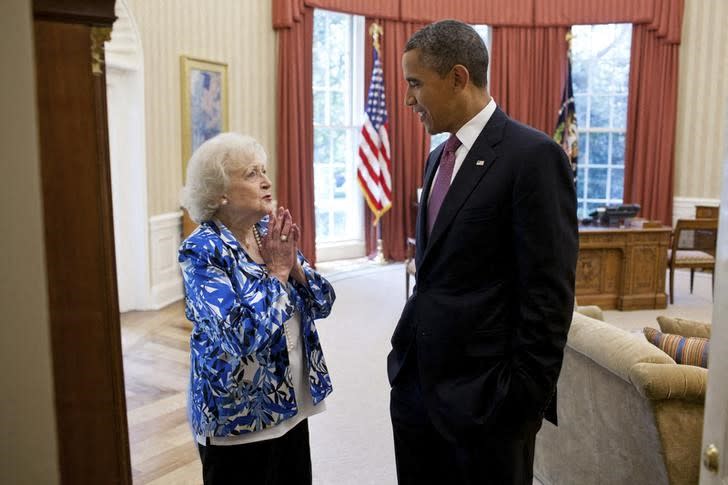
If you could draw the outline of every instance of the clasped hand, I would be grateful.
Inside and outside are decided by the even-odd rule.
[[[285,285],[290,277],[305,285],[306,281],[303,271],[297,259],[297,247],[300,236],[300,229],[292,220],[290,212],[282,206],[269,214],[268,233],[261,239],[261,254],[271,276],[275,277]]]

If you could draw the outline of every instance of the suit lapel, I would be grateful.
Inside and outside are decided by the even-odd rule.
[[[452,183],[443,202],[422,256],[418,265],[418,269],[426,259],[432,247],[443,236],[458,212],[470,196],[474,189],[496,161],[496,154],[493,148],[501,139],[507,118],[501,110],[497,108],[468,153]],[[428,187],[431,185],[435,170],[431,168],[428,174]],[[419,220],[423,221],[427,213],[425,207],[423,213],[421,204]],[[426,232],[426,224],[420,224],[419,231]]]

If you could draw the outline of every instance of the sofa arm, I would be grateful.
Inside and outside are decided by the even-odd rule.
[[[700,367],[685,365],[671,364],[637,363],[630,369],[629,376],[630,380],[641,395],[650,400],[659,400],[678,399],[693,402],[704,403],[707,386],[707,378],[708,370]]]
[[[584,306],[578,306],[573,310],[586,316],[600,321],[604,321],[602,309],[598,306],[594,305],[588,305]]]

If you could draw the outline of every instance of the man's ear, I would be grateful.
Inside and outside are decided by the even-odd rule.
[[[470,76],[468,71],[466,67],[460,64],[456,64],[452,69],[453,79],[453,87],[457,90],[462,90],[468,85]]]

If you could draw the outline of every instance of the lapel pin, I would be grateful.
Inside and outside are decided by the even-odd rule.
[[[484,160],[479,160],[477,161],[476,162],[476,166],[482,166],[486,163],[485,162]]]

